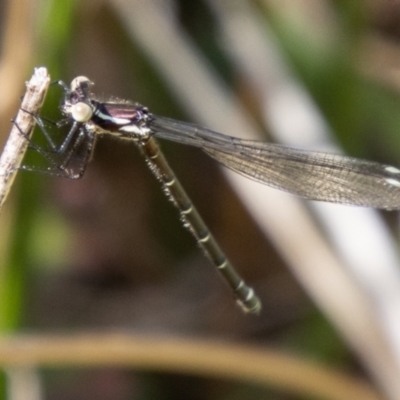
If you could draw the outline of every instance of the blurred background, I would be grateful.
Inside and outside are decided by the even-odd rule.
[[[310,202],[273,190],[226,171],[200,150],[167,142],[160,143],[175,171],[230,260],[262,299],[263,309],[258,317],[244,315],[235,303],[230,292],[180,222],[177,212],[167,200],[133,143],[102,137],[97,142],[94,156],[82,180],[69,180],[21,171],[0,217],[0,330],[0,357],[3,369],[0,385],[2,398],[35,399],[317,399],[400,399],[400,285],[398,248],[398,213]],[[343,153],[400,167],[400,54],[399,41],[400,3],[393,1],[328,1],[128,0],[58,1],[0,0],[1,41],[0,78],[0,141],[5,143],[27,81],[35,66],[47,66],[52,79],[69,82],[78,75],[88,76],[95,84],[93,89],[100,99],[128,99],[145,105],[155,114],[191,122],[234,136],[277,142],[297,147]],[[245,355],[234,360],[244,372],[214,372],[211,366],[219,364],[219,352],[203,352],[211,367],[201,372],[185,371],[185,361],[177,361],[177,368],[148,363],[145,369],[118,359],[110,362],[95,338],[116,332],[152,339],[158,344],[173,338],[183,343],[218,343],[231,349],[250,349],[266,357],[261,363]],[[72,339],[78,332],[93,336],[93,352],[104,360],[100,364],[82,361]],[[47,337],[72,338],[68,363],[61,355],[42,359]],[[61,89],[52,85],[41,114],[52,121],[60,120]],[[34,361],[23,352],[39,337],[43,342]],[[14,350],[19,353],[19,367],[11,367]]]

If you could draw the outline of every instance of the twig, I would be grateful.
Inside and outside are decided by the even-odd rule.
[[[22,335],[0,338],[0,367],[12,368],[30,366],[43,367],[95,367],[112,366],[133,368],[150,371],[161,371],[216,378],[230,379],[264,386],[297,395],[336,400],[360,399],[365,400],[379,400],[383,399],[371,385],[364,381],[351,377],[327,367],[270,349],[241,345],[233,343],[171,336],[167,337],[116,333],[93,334],[77,333],[73,335]]]
[[[47,90],[50,84],[50,77],[45,67],[35,68],[33,76],[26,84],[27,88],[25,95],[22,101],[21,107],[16,117],[9,137],[5,145],[3,152],[0,157],[0,212],[15,178],[17,172],[21,164],[29,143],[27,139],[22,133],[23,132],[29,136],[32,134],[35,123],[34,115],[38,113],[44,101]]]

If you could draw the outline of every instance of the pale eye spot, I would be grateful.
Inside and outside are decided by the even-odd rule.
[[[80,102],[70,107],[72,108],[70,110],[72,118],[76,121],[83,123],[89,121],[93,115],[93,111],[91,106],[83,102]]]

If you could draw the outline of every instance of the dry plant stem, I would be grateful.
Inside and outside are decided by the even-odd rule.
[[[47,90],[50,84],[50,77],[46,68],[41,67],[35,69],[32,78],[26,83],[27,89],[25,95],[22,101],[21,107],[16,117],[9,137],[5,145],[3,152],[0,157],[0,211],[9,192],[26,151],[29,143],[27,139],[20,131],[24,132],[28,135],[32,134],[35,123],[34,115],[38,113],[44,101]]]
[[[383,400],[381,396],[367,383],[321,365],[276,351],[263,348],[209,340],[199,340],[180,337],[156,337],[113,333],[115,334],[84,334],[49,336],[24,335],[0,338],[0,366],[9,368],[22,366],[59,367],[72,366],[89,367],[113,366],[134,368],[144,370],[161,371],[240,381],[277,389],[285,393],[292,393],[333,400],[361,399],[366,400]]]

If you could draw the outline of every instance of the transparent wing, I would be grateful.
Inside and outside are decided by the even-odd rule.
[[[400,170],[394,167],[344,156],[325,153],[300,150],[289,147],[258,141],[242,140],[211,131],[192,124],[182,123],[162,117],[156,117],[151,125],[155,136],[182,143],[200,147],[213,158],[229,168],[249,178],[276,188],[290,192],[308,199],[345,204],[388,209],[400,209]]]

